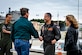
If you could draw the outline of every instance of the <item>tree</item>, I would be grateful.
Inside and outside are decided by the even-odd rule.
[[[30,21],[36,21],[42,23],[44,23],[44,20],[42,19],[33,19]]]

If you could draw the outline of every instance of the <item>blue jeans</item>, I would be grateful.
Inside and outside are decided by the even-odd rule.
[[[16,50],[18,55],[29,55],[29,50],[30,46],[29,41],[19,39],[15,39],[14,46],[15,44],[15,50]]]

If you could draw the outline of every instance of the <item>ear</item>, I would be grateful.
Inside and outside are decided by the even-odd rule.
[[[29,13],[25,13],[28,15],[29,17]]]

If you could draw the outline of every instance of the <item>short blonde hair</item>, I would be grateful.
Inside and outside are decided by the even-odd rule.
[[[66,18],[71,24],[75,29],[78,29],[78,23],[76,19],[73,15],[67,15]]]

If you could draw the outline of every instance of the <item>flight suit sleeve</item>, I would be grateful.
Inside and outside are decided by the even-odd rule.
[[[44,37],[43,36],[43,30],[42,32],[43,27],[44,26],[41,27],[40,36]]]
[[[2,29],[5,29],[6,31],[6,26],[4,25],[2,25]]]
[[[41,28],[40,35],[41,37],[42,35],[42,30]]]
[[[56,39],[57,42],[61,37],[61,36],[59,28],[58,29],[56,25],[53,26],[54,30],[55,36],[54,38]]]

